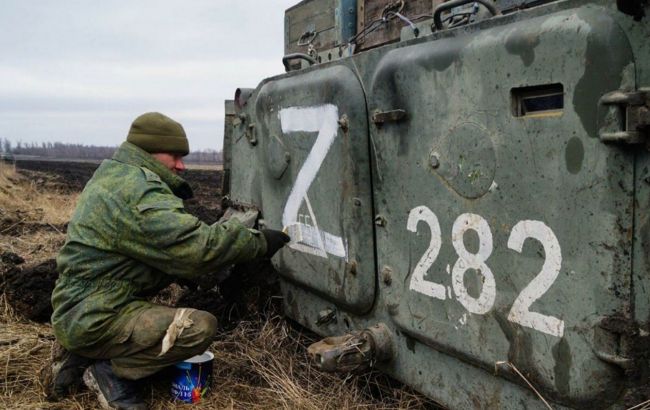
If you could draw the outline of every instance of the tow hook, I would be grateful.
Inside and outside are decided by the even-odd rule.
[[[361,372],[373,366],[375,362],[381,362],[388,361],[394,357],[393,337],[387,326],[381,323],[361,331],[357,331],[340,336],[328,337],[309,346],[308,352],[314,364],[321,370],[327,372]]]

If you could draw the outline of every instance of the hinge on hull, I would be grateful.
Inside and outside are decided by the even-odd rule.
[[[644,370],[647,368],[647,364],[649,347],[648,342],[649,334],[641,329],[638,323],[619,314],[603,317],[599,320],[594,328],[594,342],[593,351],[596,357],[605,362],[619,367],[628,372],[640,371],[639,367]]]
[[[616,91],[605,94],[599,101],[599,109],[607,110],[604,116],[598,116],[603,119],[599,127],[599,136],[602,142],[610,143],[637,144],[647,142],[650,131],[650,89],[641,89],[633,92]]]

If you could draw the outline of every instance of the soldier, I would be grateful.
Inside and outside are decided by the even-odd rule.
[[[53,308],[52,323],[58,345],[53,351],[51,364],[42,371],[41,380],[48,396],[58,400],[82,380],[96,392],[104,408],[147,409],[138,394],[135,381],[153,374],[165,367],[204,352],[212,342],[217,326],[216,318],[208,312],[184,308],[176,309],[148,303],[146,298],[171,283],[174,278],[196,279],[213,272],[223,266],[262,257],[270,257],[290,239],[281,231],[248,229],[234,219],[222,224],[207,225],[184,211],[183,200],[192,197],[191,187],[176,173],[185,169],[182,159],[189,151],[187,139],[182,125],[159,113],[145,113],[133,122],[126,140],[111,159],[102,163],[84,189],[68,227],[67,239],[57,258],[59,277],[52,295]]]

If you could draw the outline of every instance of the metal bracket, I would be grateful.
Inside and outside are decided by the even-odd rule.
[[[255,125],[254,123],[250,123],[246,128],[245,134],[247,139],[252,146],[256,146],[258,142],[257,139],[255,131]]]
[[[434,22],[432,28],[439,31],[444,29],[441,13],[446,12],[458,7],[466,5],[470,3],[480,4],[490,12],[492,16],[496,16],[501,15],[501,13],[494,3],[488,0],[452,0],[438,5],[434,10],[433,18]],[[469,23],[469,19],[464,19],[467,21],[461,20],[458,22],[454,23],[453,20],[450,28]],[[454,17],[453,13],[450,17]]]
[[[324,324],[329,324],[327,323],[335,322],[337,317],[336,312],[335,310],[329,308],[319,312],[318,318],[316,321],[316,325],[320,326]]]
[[[347,132],[349,129],[349,124],[350,122],[348,117],[347,114],[343,114],[339,120],[338,119],[338,123],[343,132]]]
[[[241,112],[234,118],[232,122],[233,126],[234,126],[244,130],[241,131],[246,138],[249,143],[253,146],[257,145],[258,141],[256,136],[255,127],[255,123],[250,122],[250,118],[245,112]]]
[[[644,338],[640,337],[640,331],[637,323],[621,315],[614,315],[599,318],[595,323],[592,351],[598,359],[626,370],[633,369],[637,364],[634,357],[635,345],[647,346],[647,342]]]
[[[599,136],[602,142],[609,143],[638,144],[646,141],[650,131],[650,90],[644,89],[632,92],[617,91],[611,92],[602,96],[599,101],[599,110],[606,110],[605,116],[599,115],[599,118],[604,118],[599,125]]]
[[[394,109],[396,110],[383,111],[375,110],[372,116],[372,120],[375,124],[379,125],[388,122],[399,122],[407,118],[407,114],[405,110],[401,109]]]
[[[299,39],[298,38],[297,46],[305,46],[310,45],[313,41],[318,35],[319,33],[313,30],[311,31],[307,31],[301,35]]]
[[[309,64],[310,66],[318,63],[317,60],[308,54],[300,53],[292,53],[286,55],[282,58],[282,62],[285,68],[286,73],[287,72],[291,71],[291,67],[290,66],[289,61],[295,59],[299,59],[306,60]]]

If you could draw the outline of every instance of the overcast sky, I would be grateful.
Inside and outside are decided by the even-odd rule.
[[[149,111],[159,111],[182,123],[189,137],[191,149],[222,148],[224,99],[232,99],[236,87],[255,87],[263,78],[284,72],[282,64],[284,10],[299,0],[39,0],[0,0],[0,16],[0,138],[26,142],[56,141],[100,145],[117,145],[124,140],[131,122],[137,115]]]

